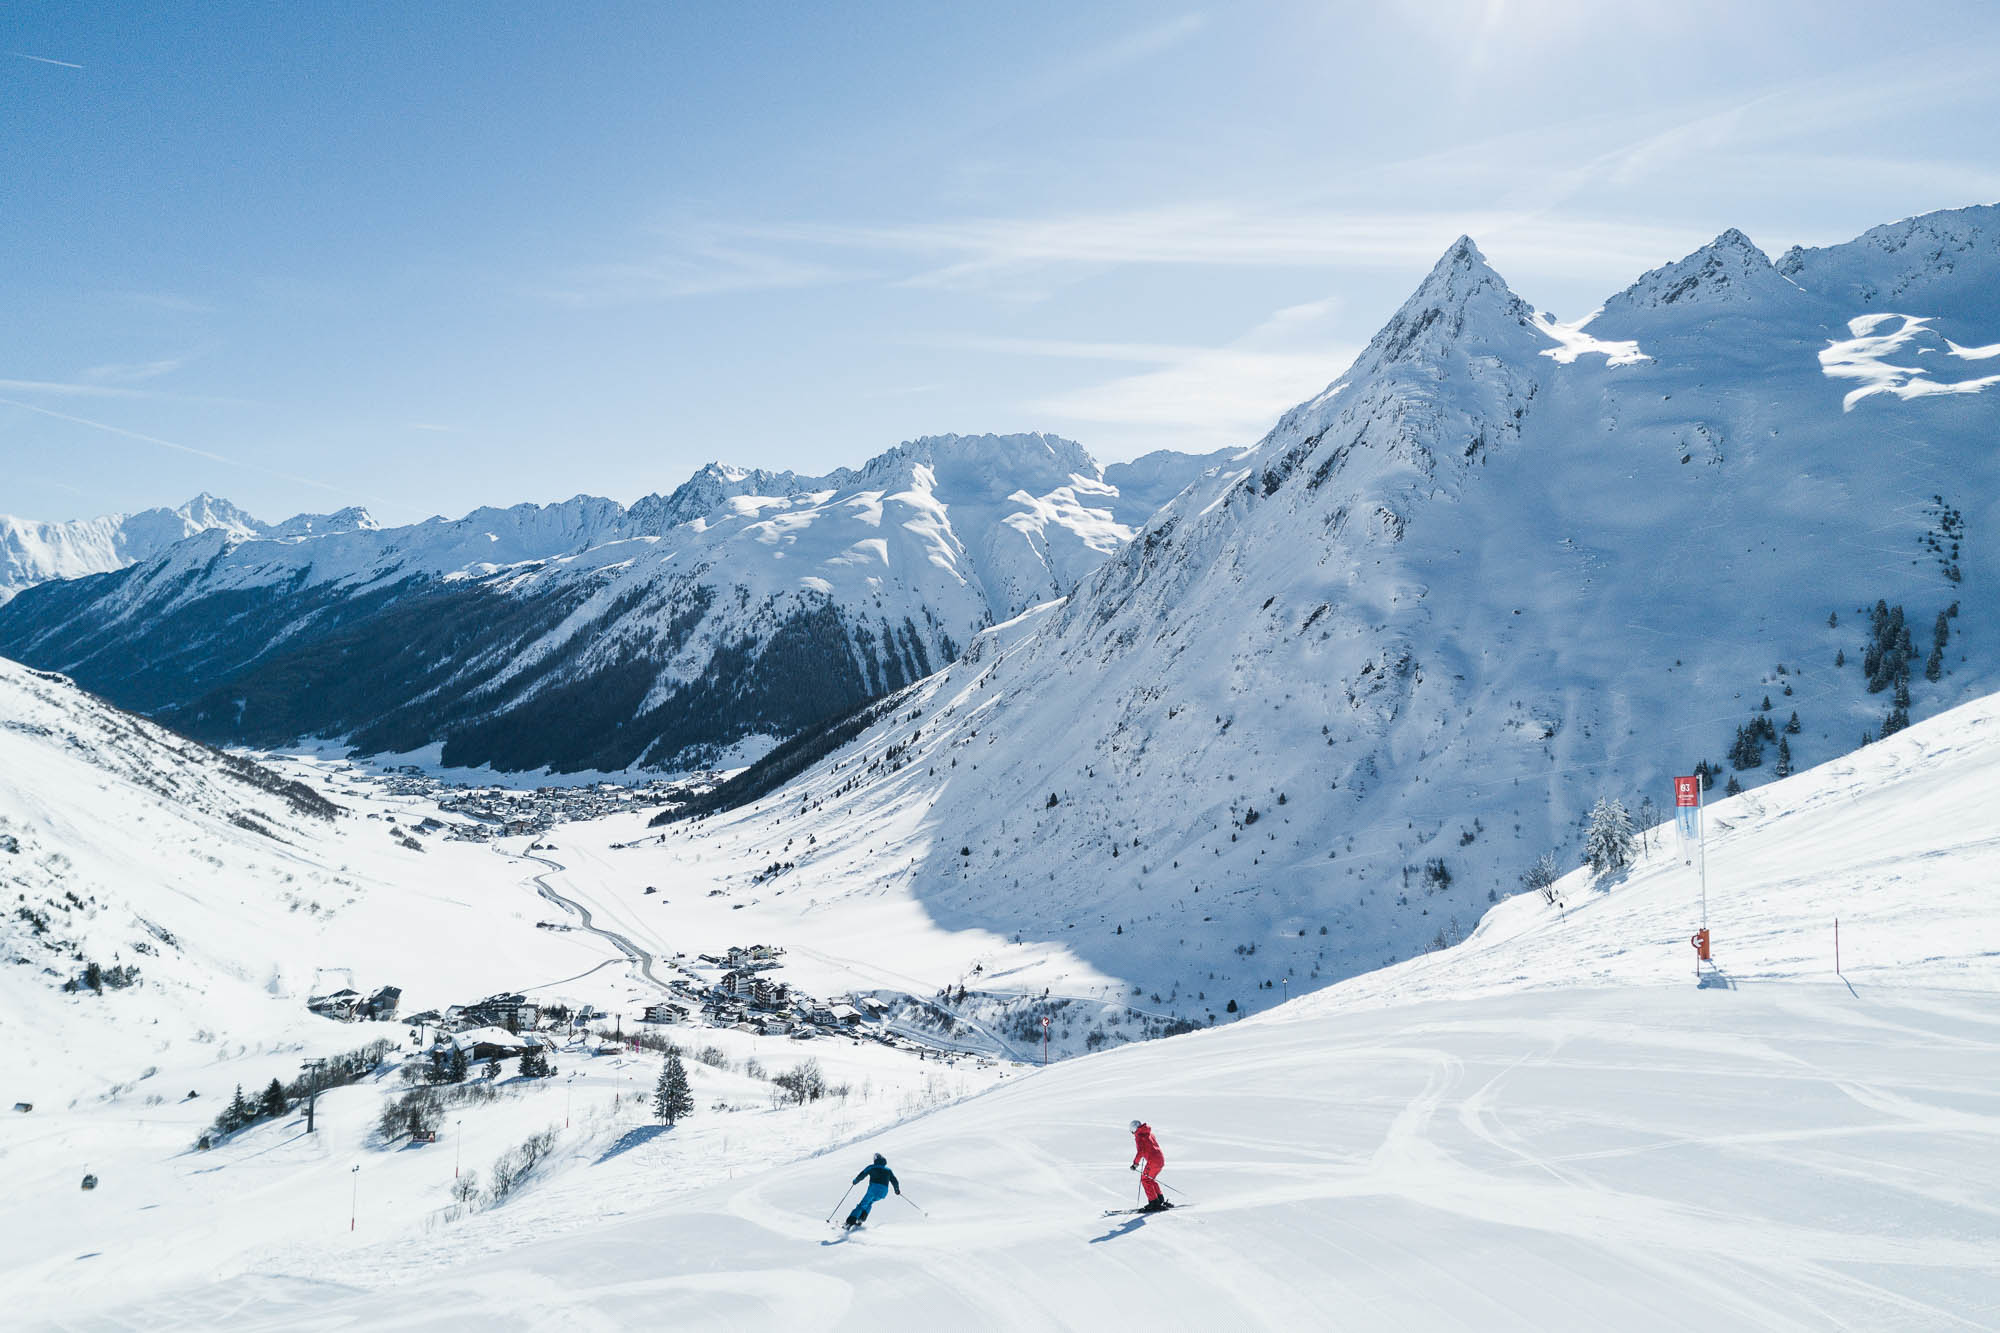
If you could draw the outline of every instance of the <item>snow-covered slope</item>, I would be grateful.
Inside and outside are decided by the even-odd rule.
[[[408,1008],[448,1003],[587,970],[609,955],[584,937],[538,931],[532,923],[549,910],[497,856],[475,844],[422,837],[388,819],[398,808],[356,791],[336,804],[306,783],[180,737],[86,695],[67,681],[0,659],[0,888],[7,902],[0,928],[0,1010],[9,1032],[11,1098],[51,1108],[115,1093],[154,1068],[214,1064],[253,1048],[296,1046],[304,1032],[360,1044],[352,1030],[307,1015],[305,997],[344,986],[402,986]],[[99,990],[70,988],[92,966],[115,977]],[[140,1090],[178,1099],[184,1087]],[[478,941],[475,947],[440,947],[453,939]],[[202,1092],[228,1091],[204,1078]]]
[[[537,897],[530,864],[491,845],[448,840],[422,823],[437,807],[342,765],[282,761],[283,772],[191,742],[85,695],[63,679],[0,660],[0,1023],[8,1058],[0,1142],[0,1281],[9,1329],[84,1316],[101,1306],[257,1269],[263,1255],[322,1249],[331,1218],[354,1198],[353,1164],[367,1162],[364,1234],[419,1246],[439,1219],[458,1165],[487,1179],[494,1158],[550,1126],[562,1131],[561,1154],[536,1198],[499,1215],[507,1223],[575,1205],[557,1167],[613,1161],[618,1190],[630,1205],[813,1151],[827,1136],[878,1127],[1006,1076],[989,1061],[945,1061],[870,1041],[811,1041],[706,1028],[691,1066],[703,1160],[662,1177],[640,1152],[653,1133],[634,1123],[658,1068],[654,1058],[568,1043],[557,1055],[559,1078],[478,1078],[437,1144],[379,1137],[381,1104],[405,1091],[395,1054],[371,1077],[318,1095],[315,1133],[305,1134],[301,1108],[196,1149],[234,1091],[298,1080],[303,1060],[407,1043],[404,1023],[334,1023],[307,1011],[309,994],[399,986],[405,1016],[506,991],[621,1014],[628,1030],[661,987],[641,979],[611,943],[569,925],[569,913]],[[770,1077],[815,1058],[833,1090],[812,1107],[775,1108]]]
[[[297,1191],[274,1189],[287,1141],[213,1166],[262,1189],[233,1208],[226,1238],[269,1216],[297,1238],[222,1281],[127,1231],[150,1203],[186,1209],[179,1192],[67,1193],[41,1207],[44,1228],[106,1238],[92,1255],[28,1268],[17,1314],[69,1328],[444,1328],[1045,1329],[1667,1330],[1990,1329],[2000,1280],[2000,1118],[2000,918],[1991,909],[2000,853],[1988,813],[2000,796],[2000,699],[1935,717],[1855,755],[1711,807],[1708,876],[1718,964],[1697,989],[1686,937],[1697,923],[1696,876],[1675,845],[1656,843],[1627,880],[1605,888],[1570,879],[1565,910],[1531,895],[1501,904],[1465,944],[1219,1029],[1021,1073],[990,1092],[872,1133],[829,1123],[824,1155],[722,1179],[717,1136],[633,1131],[601,1151],[615,1124],[566,1134],[560,1174],[507,1205],[412,1240],[398,1154],[360,1153],[363,1230],[349,1233],[340,1155]],[[821,1222],[870,1152],[885,1152],[905,1189],[848,1239]],[[1158,1132],[1177,1211],[1156,1218],[1102,1217],[1132,1202],[1130,1118]],[[120,1299],[73,1285],[77,1272],[103,1272]],[[320,1227],[298,1233],[290,1215],[308,1197]],[[1833,973],[1833,917],[1841,919],[1845,978]],[[429,1198],[441,1206],[451,1179],[440,1158]]]
[[[923,438],[822,478],[708,467],[673,493],[625,507],[590,496],[390,529],[280,530],[255,539],[215,532],[113,576],[43,589],[0,610],[0,651],[71,675],[110,698],[208,738],[265,742],[344,735],[371,752],[433,750],[444,763],[521,770],[692,766],[742,743],[752,750],[939,668],[982,628],[1060,594],[1098,566],[1169,493],[1210,465],[1209,459],[1163,454],[1106,471],[1073,442],[1042,435]],[[1133,499],[1108,477],[1128,477]]]
[[[2000,392],[1867,393],[1853,391],[1855,369],[1941,382],[1949,359],[1888,339],[1858,347],[1852,325],[1903,317],[1855,302],[1845,287],[1800,287],[1736,232],[1651,274],[1577,327],[1535,313],[1461,240],[1352,366],[1243,456],[1170,503],[1070,598],[1020,631],[984,639],[851,745],[760,805],[702,830],[761,846],[814,833],[813,856],[906,887],[939,922],[1061,944],[1099,972],[1205,1013],[1219,995],[1256,1008],[1279,997],[1249,989],[1287,971],[1316,986],[1456,939],[1545,850],[1573,865],[1580,819],[1598,796],[1663,802],[1672,775],[1704,760],[1753,786],[1781,770],[1845,754],[1883,726],[1904,687],[1916,718],[1994,689],[1997,551],[1983,536],[2000,524]],[[1949,231],[1964,242],[1949,268],[1918,282],[1909,247],[1883,252],[1874,234],[1791,265],[1799,272],[1875,273],[1906,296],[1925,295],[1902,312],[1962,349],[2000,342],[1999,306],[1940,296],[1956,278],[1982,281],[2000,244],[1994,209],[1973,210],[1905,229]],[[1739,774],[1726,759],[1738,728],[1770,729]],[[1880,664],[1869,651],[1875,606],[1897,647]],[[1188,1006],[1186,977],[1197,967],[1209,999]]]
[[[175,509],[157,508],[134,514],[57,522],[36,521],[0,514],[0,604],[5,602],[26,588],[53,579],[72,579],[95,573],[113,571],[154,556],[172,544],[199,532],[217,529],[237,539],[263,534],[271,530],[227,501],[204,493]]]

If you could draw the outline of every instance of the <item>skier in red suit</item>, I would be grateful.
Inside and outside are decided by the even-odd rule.
[[[1160,1190],[1156,1178],[1164,1166],[1164,1155],[1149,1125],[1135,1118],[1129,1126],[1135,1141],[1135,1154],[1130,1168],[1137,1171],[1143,1162],[1144,1169],[1141,1175],[1141,1183],[1147,1197],[1147,1203],[1142,1211],[1150,1213],[1167,1210],[1173,1206]]]

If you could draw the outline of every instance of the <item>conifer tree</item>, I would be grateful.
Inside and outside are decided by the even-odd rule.
[[[1522,874],[1521,881],[1524,888],[1541,893],[1548,905],[1556,905],[1560,897],[1560,892],[1556,887],[1561,875],[1558,863],[1553,853],[1544,853]]]
[[[1731,796],[1740,794],[1743,789],[1736,776],[1732,774],[1727,783],[1725,789],[1725,794]]]
[[[284,1115],[286,1108],[286,1095],[282,1084],[275,1076],[260,1097],[259,1113],[266,1118],[274,1118]]]
[[[670,1126],[693,1111],[695,1105],[684,1066],[678,1051],[669,1051],[656,1086],[654,1109],[658,1118]]]
[[[1585,842],[1585,860],[1595,873],[1602,874],[1624,868],[1631,863],[1633,855],[1633,826],[1629,813],[1620,801],[1600,797],[1591,811]]]
[[[1785,739],[1781,738],[1778,747],[1776,768],[1775,772],[1777,777],[1783,778],[1791,775],[1794,771],[1792,758],[1788,743]]]

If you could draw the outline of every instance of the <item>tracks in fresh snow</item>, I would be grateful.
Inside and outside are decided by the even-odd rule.
[[[669,991],[668,984],[660,979],[653,971],[657,958],[625,935],[595,925],[590,910],[583,905],[558,893],[546,882],[546,874],[567,869],[559,863],[530,853],[518,853],[520,857],[546,866],[548,870],[532,877],[541,896],[577,915],[583,929],[608,941],[636,965],[636,971],[648,981],[663,991]]]

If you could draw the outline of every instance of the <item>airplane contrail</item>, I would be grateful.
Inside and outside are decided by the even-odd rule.
[[[25,60],[79,70],[85,69],[84,65],[52,58],[39,56],[16,51],[8,51],[9,54]]]
[[[154,444],[216,462],[240,466],[236,461],[212,452],[82,417],[76,416],[5,397],[0,397],[0,404],[25,410],[67,422],[86,426],[128,438]]]
[[[162,447],[249,472],[258,473],[329,492],[344,493],[345,488],[323,481],[253,463],[248,463],[203,449],[85,417],[65,413],[0,395],[0,406],[13,407],[51,418]],[[383,510],[412,510],[409,504],[363,493],[359,498]]]

